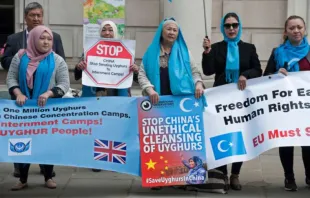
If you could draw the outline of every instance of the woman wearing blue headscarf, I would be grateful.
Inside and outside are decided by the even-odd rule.
[[[204,87],[199,69],[196,67],[188,49],[179,26],[173,18],[169,18],[162,21],[158,28],[154,38],[143,57],[138,76],[139,83],[142,89],[143,95],[148,95],[150,98],[152,103],[155,104],[159,101],[159,96],[164,95],[180,95],[195,94],[196,99],[202,96]]]
[[[278,72],[288,76],[288,72],[309,71],[310,69],[310,49],[307,38],[305,36],[306,29],[305,22],[303,18],[299,16],[291,16],[285,21],[284,42],[280,46],[273,50],[268,62],[264,75],[274,74]],[[296,191],[297,187],[294,176],[293,165],[294,147],[279,147],[279,153],[282,165],[284,169],[285,179],[285,190],[290,191]],[[306,177],[305,181],[308,186],[310,186],[310,147],[305,145],[302,149],[302,156],[304,164]]]
[[[206,180],[206,172],[208,172],[204,169],[202,160],[198,156],[194,156],[188,160],[189,161],[183,159],[183,156],[181,156],[182,158],[182,162],[186,168],[187,167],[189,170],[189,171],[187,175],[188,179],[186,182],[188,184],[204,184]]]
[[[240,19],[236,13],[228,13],[223,18],[221,22],[221,31],[224,37],[223,41],[215,43],[211,45],[209,39],[204,39],[203,45],[204,49],[202,64],[204,75],[211,75],[215,74],[215,78],[214,87],[224,85],[230,83],[237,83],[240,90],[244,90],[246,87],[246,80],[253,78],[260,77],[262,73],[261,65],[257,55],[255,45],[241,41],[242,29],[242,24]],[[233,190],[241,190],[242,187],[239,181],[239,175],[242,165],[242,161],[237,163],[233,163],[230,178],[230,185]],[[225,176],[226,191],[229,188],[227,172],[227,165],[220,167],[216,169],[222,171]]]

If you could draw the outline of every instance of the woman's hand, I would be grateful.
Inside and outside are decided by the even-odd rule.
[[[138,73],[139,69],[139,68],[140,67],[135,64],[134,64],[130,66],[130,71],[133,71],[134,73]]]
[[[288,75],[288,71],[284,68],[280,68],[278,72],[279,73],[280,73],[286,76]]]
[[[247,78],[241,75],[239,78],[238,84],[238,88],[241,90],[244,90],[246,87],[246,82]]]
[[[159,96],[157,92],[155,91],[154,90],[151,86],[150,88],[148,88],[147,92],[150,98],[152,104],[157,104],[159,101]]]
[[[86,62],[83,60],[82,60],[76,65],[77,69],[81,70],[85,70],[87,66]]]
[[[24,95],[21,93],[17,95],[16,98],[16,102],[19,106],[23,106],[28,98]]]
[[[43,107],[45,106],[48,99],[48,98],[53,97],[53,93],[52,91],[48,91],[39,96],[38,101],[38,106]]]
[[[183,162],[184,159],[183,154],[180,154],[181,159]]]
[[[208,38],[204,38],[203,43],[203,47],[205,51],[205,53],[209,53],[211,50],[211,42]]]
[[[203,95],[204,89],[203,83],[199,81],[199,82],[196,83],[195,90],[195,98],[198,99]]]

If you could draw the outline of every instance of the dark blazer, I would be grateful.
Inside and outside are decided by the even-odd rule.
[[[227,84],[225,70],[226,66],[227,48],[227,42],[223,41],[216,43],[212,44],[211,51],[207,54],[203,53],[202,65],[203,73],[206,75],[211,75],[215,74],[215,78],[214,87],[222,85]],[[244,76],[248,79],[259,77],[262,75],[262,71],[260,62],[257,55],[255,45],[241,41],[238,43],[239,49],[240,71],[240,75]]]
[[[21,32],[13,34],[9,36],[8,36],[5,49],[4,48],[4,53],[1,59],[1,63],[3,68],[8,71],[12,60],[15,55],[20,49],[24,49],[27,47],[26,30]],[[55,53],[59,55],[65,60],[65,55],[62,42],[60,35],[54,32],[53,33],[54,40],[53,45],[53,49]]]
[[[275,47],[272,51],[271,55],[269,59],[265,70],[263,75],[265,76],[269,75],[274,74],[277,72],[276,63],[275,59],[274,52],[276,48]],[[306,58],[310,63],[310,49],[309,52],[307,56],[303,58]]]

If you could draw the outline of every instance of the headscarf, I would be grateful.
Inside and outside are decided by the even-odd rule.
[[[115,23],[111,21],[103,21],[100,26],[99,33],[100,36],[102,31],[102,30],[105,25],[110,25],[112,27],[114,34],[114,39],[119,39],[118,29]]]
[[[102,29],[103,29],[105,25],[110,25],[112,27],[114,35],[113,39],[119,39],[118,29],[116,24],[114,22],[107,20],[108,21],[103,21],[100,26],[99,35],[101,35]],[[129,89],[118,89],[117,92],[118,92],[118,96],[126,96],[130,95],[129,93]]]
[[[170,84],[171,91],[173,95],[181,95],[194,94],[195,89],[194,87],[194,83],[191,71],[190,60],[189,52],[186,44],[181,30],[178,25],[179,31],[178,36],[173,45],[171,51],[168,64],[168,70],[169,74]],[[147,77],[154,86],[156,91],[159,95],[161,94],[160,85],[160,59],[159,61],[161,46],[161,41],[163,29],[164,25],[171,23],[177,24],[174,18],[169,18],[162,21],[159,26],[157,30],[154,38],[143,57],[143,63]]]
[[[238,16],[239,30],[237,36],[233,39],[228,38],[226,34],[225,33],[224,27],[226,14],[222,19],[221,22],[221,31],[224,37],[224,39],[227,43],[227,47],[226,66],[225,72],[226,76],[226,82],[231,83],[231,82],[235,83],[238,81],[239,77],[240,64],[239,57],[239,49],[238,42],[240,41],[242,33],[242,25],[240,17],[237,15]],[[232,13],[227,13],[230,14]]]
[[[20,88],[23,94],[30,98],[36,99],[42,94],[48,90],[51,77],[53,73],[55,66],[54,54],[52,53],[53,37],[52,31],[46,26],[41,25],[32,29],[29,34],[27,46],[27,49],[23,49],[18,52],[20,59],[21,57],[19,72],[19,82]],[[40,52],[37,48],[40,37],[46,31],[52,38],[52,43],[49,50],[45,53]],[[33,90],[32,93],[32,98],[29,92],[29,88]],[[34,73],[36,73],[35,80],[34,80]]]
[[[34,88],[33,87],[33,76],[40,62],[44,59],[52,52],[53,42],[53,36],[52,32],[48,27],[42,25],[38,26],[37,26],[31,30],[28,36],[27,47],[27,49],[21,49],[18,53],[20,58],[25,52],[30,60],[30,61],[28,65],[26,77],[27,79],[27,84],[30,89]],[[37,49],[38,41],[40,37],[44,32],[46,32],[51,36],[52,40],[52,44],[50,49],[48,52],[44,53],[41,52]]]
[[[299,64],[298,62],[305,57],[306,57],[309,52],[310,48],[308,41],[306,37],[304,37],[300,45],[294,47],[288,39],[284,44],[282,44],[277,48],[276,49],[274,53],[275,57],[276,67],[277,71],[281,68],[288,66],[286,67],[287,71],[292,72],[299,71]]]
[[[196,166],[193,168],[191,169],[195,170],[198,170],[199,168],[203,168],[203,163],[201,159],[197,156],[194,156],[188,160],[193,160]]]

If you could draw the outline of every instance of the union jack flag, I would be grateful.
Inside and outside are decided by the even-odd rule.
[[[114,141],[104,140],[95,139],[94,144],[94,160],[111,162],[114,163],[126,164],[126,143],[118,142]]]

